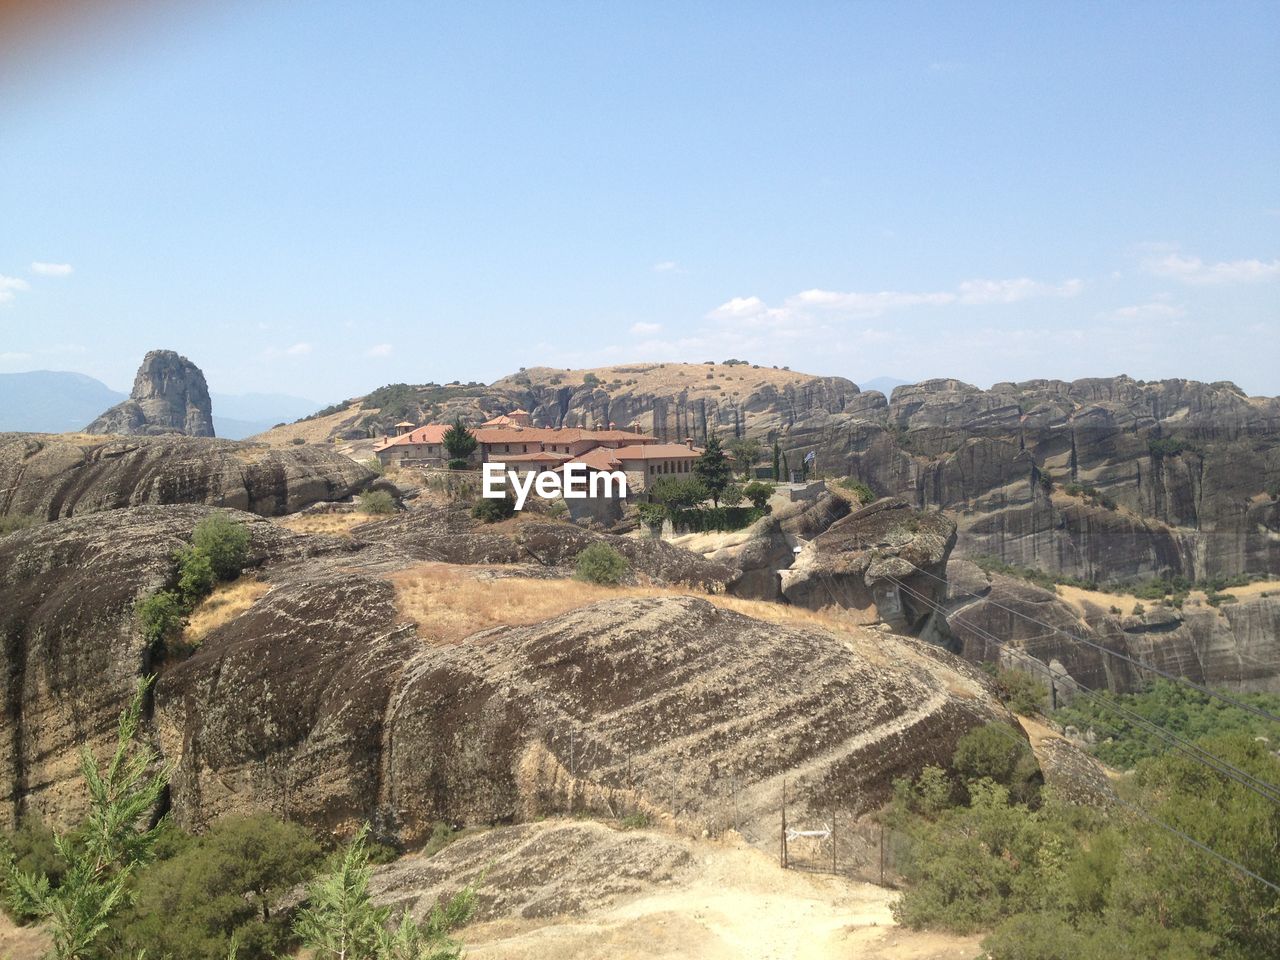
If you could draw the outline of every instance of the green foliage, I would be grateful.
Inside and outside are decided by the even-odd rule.
[[[1176,456],[1184,452],[1199,453],[1198,449],[1186,440],[1175,438],[1153,438],[1148,441],[1149,454],[1155,459]]]
[[[613,548],[601,541],[590,545],[578,554],[575,566],[575,579],[602,585],[614,586],[619,584],[629,569],[629,565],[625,558]]]
[[[714,508],[696,508],[672,511],[672,523],[677,529],[695,532],[726,531],[739,530],[751,525],[766,514],[763,508],[735,506],[725,506]]]
[[[418,391],[413,387],[404,383],[394,383],[378,388],[367,395],[361,405],[362,409],[377,409],[379,420],[389,423],[398,420],[417,420],[421,411],[421,405]]]
[[[462,421],[461,417],[457,417],[454,422],[444,434],[442,440],[451,460],[450,467],[454,467],[453,461],[467,461],[478,445],[477,439]]]
[[[754,508],[762,510],[773,493],[773,485],[759,481],[753,481],[743,486],[743,494],[751,503]]]
[[[140,876],[135,905],[114,925],[117,939],[130,953],[145,948],[149,954],[204,960],[223,960],[235,938],[238,960],[262,960],[284,954],[293,944],[288,915],[275,909],[280,898],[297,884],[311,877],[321,857],[321,849],[306,829],[261,813],[219,820],[200,838],[182,838],[168,857],[163,856]]]
[[[29,514],[15,513],[0,516],[0,537],[20,530],[27,529],[36,525],[40,522],[37,516]]]
[[[992,723],[971,730],[958,740],[952,760],[953,767],[970,786],[979,781],[989,780],[1010,790],[1017,799],[1034,800],[1038,792],[1039,766],[1028,743],[1004,724]]]
[[[387,515],[395,513],[396,509],[395,500],[388,491],[380,489],[363,491],[358,498],[358,510],[363,513],[371,515]]]
[[[730,508],[739,506],[745,500],[743,489],[740,485],[731,483],[724,491],[721,496],[721,499],[725,505]]]
[[[1170,749],[1167,741],[1117,713],[1106,704],[1114,700],[1126,710],[1172,733],[1189,740],[1232,734],[1267,737],[1273,744],[1280,744],[1280,726],[1220,699],[1171,681],[1158,680],[1145,691],[1131,694],[1109,694],[1105,697],[1078,697],[1072,705],[1053,713],[1054,722],[1064,726],[1071,725],[1083,731],[1093,731],[1098,741],[1091,751],[1108,765],[1122,769],[1133,768],[1143,759],[1162,756]],[[1235,693],[1234,697],[1269,713],[1280,715],[1280,694],[1262,693]]]
[[[339,856],[333,870],[309,885],[306,902],[295,920],[294,930],[304,946],[314,949],[314,960],[454,960],[461,956],[461,946],[450,934],[468,921],[474,911],[475,889],[469,886],[446,902],[436,905],[423,923],[417,923],[407,913],[401,916],[398,925],[390,927],[391,913],[390,908],[373,906],[367,887],[372,873],[369,863],[366,826]]]
[[[302,437],[295,437],[291,439],[290,443],[294,445],[305,445],[307,441]]]
[[[513,517],[515,513],[515,500],[507,493],[502,498],[490,498],[482,497],[477,499],[472,509],[472,517],[486,523],[494,523]]]
[[[179,567],[177,591],[184,609],[184,614],[194,608],[197,604],[211,593],[218,580],[212,561],[208,554],[192,546],[180,550],[175,554]]]
[[[584,373],[583,382],[584,386],[592,388],[599,387],[601,382],[598,376],[591,372]]]
[[[732,469],[716,435],[708,436],[706,447],[693,464],[693,473],[702,484],[716,507],[719,505],[719,499],[732,480]]]
[[[776,483],[785,479],[782,473],[782,453],[779,443],[775,441],[772,452],[772,464],[773,478]]]
[[[1047,703],[1049,692],[1048,687],[1031,673],[1023,670],[1001,668],[994,664],[983,664],[983,668],[995,679],[997,694],[1002,702],[1013,712],[1024,715],[1034,715],[1042,712]]]
[[[135,603],[134,613],[141,633],[150,648],[160,650],[169,641],[176,637],[181,630],[189,610],[177,592],[166,590],[162,590]]]
[[[1063,486],[1063,492],[1070,496],[1083,499],[1092,504],[1101,506],[1109,510],[1116,510],[1118,505],[1115,500],[1103,494],[1094,487],[1081,484],[1077,482],[1069,482]]]
[[[381,460],[376,457],[372,457],[360,462],[362,465],[378,476],[382,476],[385,472],[385,468]]]
[[[37,915],[26,906],[12,879],[14,871],[40,876],[48,876],[51,887],[57,887],[68,865],[59,853],[55,841],[55,834],[32,812],[21,819],[16,830],[0,838],[0,864],[9,864],[10,868],[0,879],[0,894],[3,898],[3,908],[16,922],[27,923],[37,919]]]
[[[467,469],[469,465],[469,461],[466,459],[453,458],[455,459],[449,459],[447,465],[450,470],[463,470]]]
[[[65,867],[57,884],[49,874],[9,867],[9,883],[17,911],[42,921],[52,942],[51,960],[87,960],[101,955],[100,945],[113,918],[133,901],[132,879],[140,867],[151,859],[161,828],[148,825],[168,784],[169,773],[152,749],[136,741],[149,680],[142,680],[118,720],[116,748],[102,768],[86,746],[81,753],[81,769],[89,797],[89,814],[75,835],[56,832],[52,842]]]
[[[620,829],[627,830],[646,829],[652,826],[652,819],[647,813],[641,812],[634,812],[623,817],[619,822]]]
[[[668,515],[668,511],[663,505],[656,503],[639,503],[636,508],[639,521],[652,529],[657,529],[662,526]]]
[[[865,505],[875,500],[875,494],[867,483],[852,477],[845,477],[838,481],[838,485],[851,493],[859,505]]]
[[[762,450],[761,442],[757,439],[741,437],[730,441],[726,446],[735,458],[739,469],[743,477],[749,477],[753,466],[759,460]]]
[[[902,778],[894,782],[894,800],[889,818],[895,823],[900,823],[904,814],[912,813],[934,818],[952,805],[957,789],[945,771],[939,767],[930,765],[925,767],[915,779]]]
[[[198,523],[193,531],[192,548],[207,555],[218,580],[232,580],[239,575],[247,561],[250,537],[243,525],[222,513],[215,513]]]
[[[665,506],[671,512],[695,506],[709,497],[708,490],[696,476],[683,477],[667,476],[659,476],[647,489],[652,500]]]

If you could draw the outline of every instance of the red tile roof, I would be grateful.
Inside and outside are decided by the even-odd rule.
[[[572,459],[568,454],[543,451],[539,452],[503,454],[494,454],[495,462],[502,462],[506,463],[515,462],[562,462]]]
[[[410,431],[400,436],[392,438],[375,449],[383,449],[393,445],[416,444],[438,444],[443,442],[444,433],[449,429],[449,425],[437,424],[428,424]]]
[[[701,449],[691,449],[686,444],[672,443],[655,443],[647,445],[621,448],[616,451],[617,458],[621,460],[674,459],[697,458],[701,453]]]
[[[598,446],[569,461],[571,463],[581,463],[594,470],[609,471],[620,469],[621,464],[617,457],[617,450],[606,446]]]

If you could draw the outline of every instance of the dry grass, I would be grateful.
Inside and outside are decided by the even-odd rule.
[[[838,631],[857,626],[857,620],[834,613],[821,613],[775,603],[652,586],[610,588],[572,579],[542,580],[495,576],[495,569],[481,566],[463,567],[437,563],[427,563],[392,574],[399,616],[415,624],[423,637],[437,643],[455,643],[475,633],[495,627],[527,625],[540,622],[596,602],[618,598],[696,596],[723,608],[771,623],[824,628]]]
[[[813,375],[764,367],[754,369],[749,365],[734,366],[676,363],[634,363],[600,368],[569,370],[543,367],[529,368],[519,375],[535,385],[549,385],[552,377],[558,377],[566,384],[581,384],[587,373],[593,373],[604,385],[619,380],[623,386],[609,390],[613,397],[644,394],[670,394],[687,390],[690,397],[719,397],[736,392],[747,394],[766,384],[781,388],[787,385],[804,383],[816,379]],[[514,386],[514,377],[496,382],[495,386]],[[719,390],[710,389],[715,384]]]
[[[336,513],[295,514],[273,521],[297,533],[308,534],[319,534],[350,537],[352,528],[379,518],[355,511],[357,512]]]
[[[232,582],[221,584],[192,613],[181,638],[186,644],[195,645],[209,632],[242,614],[270,589],[268,585],[245,575]]]
[[[275,447],[290,445],[295,438],[301,438],[309,443],[320,444],[328,444],[333,434],[350,425],[363,414],[372,411],[362,411],[357,403],[328,416],[275,427],[251,438]]]

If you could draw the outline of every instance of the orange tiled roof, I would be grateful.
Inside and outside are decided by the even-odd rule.
[[[604,446],[597,446],[577,457],[571,459],[569,463],[582,463],[592,469],[604,471],[618,470],[622,465],[617,458],[617,449]]]
[[[702,453],[702,449],[691,449],[687,445],[678,443],[655,443],[646,445],[631,446],[618,449],[614,454],[621,460],[678,459],[698,457]]]
[[[392,438],[376,449],[384,449],[389,446],[411,444],[438,444],[443,442],[444,433],[449,429],[449,425],[439,424],[428,424],[416,428],[400,436]]]
[[[501,459],[492,462],[562,462],[572,459],[568,454],[543,451],[539,452],[503,454],[499,455]]]
[[[503,414],[494,417],[484,422],[480,427],[495,427],[510,426],[515,423],[510,416]]]

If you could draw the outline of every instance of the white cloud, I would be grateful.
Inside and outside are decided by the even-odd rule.
[[[32,360],[32,354],[25,352],[2,352],[0,355],[0,363],[25,362]]]
[[[658,261],[653,266],[653,270],[656,272],[672,272],[678,270],[678,264],[674,261],[670,260]]]
[[[1121,307],[1102,315],[1102,319],[1108,319],[1118,321],[1173,320],[1184,316],[1186,311],[1180,306],[1164,301],[1152,301],[1145,303]]]
[[[312,345],[307,342],[297,342],[285,348],[270,347],[263,351],[263,356],[268,359],[277,359],[283,357],[298,357],[305,356],[311,353],[313,349]]]
[[[29,290],[29,286],[28,282],[20,278],[6,276],[0,274],[0,304],[6,303],[13,300],[17,292]]]
[[[635,335],[650,336],[662,331],[662,325],[657,323],[637,322],[630,326],[630,332]]]
[[[383,343],[372,346],[365,351],[365,356],[369,358],[382,358],[391,357],[393,350],[393,346],[389,343]]]
[[[1265,261],[1254,259],[1247,259],[1209,263],[1196,256],[1185,256],[1176,252],[1146,260],[1144,266],[1150,272],[1158,276],[1174,278],[1186,283],[1204,285],[1262,282],[1280,278],[1280,259]]]
[[[65,277],[71,275],[74,271],[72,264],[37,261],[30,264],[30,269],[33,274],[52,277]]]

